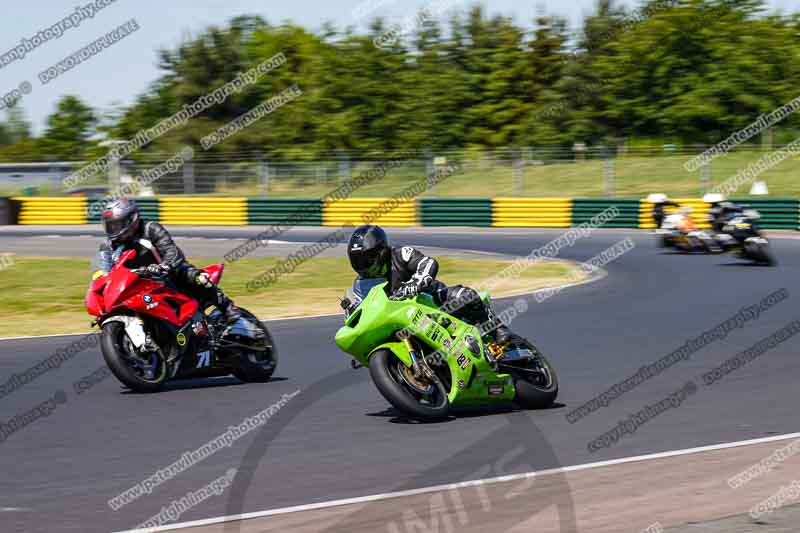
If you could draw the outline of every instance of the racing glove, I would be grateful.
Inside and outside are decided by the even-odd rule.
[[[163,264],[152,264],[145,267],[148,274],[154,277],[165,277],[169,274],[170,270],[168,266]]]
[[[433,281],[433,277],[429,275],[421,275],[417,274],[413,276],[412,280],[419,290],[422,291],[428,288],[432,285]]]
[[[208,273],[204,272],[200,272],[195,278],[195,282],[196,284],[205,288],[213,288],[214,284],[210,277]]]
[[[407,299],[415,297],[419,292],[419,288],[417,284],[413,280],[402,284],[393,295],[398,299]]]

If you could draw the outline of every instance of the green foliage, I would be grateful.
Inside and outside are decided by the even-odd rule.
[[[57,104],[57,110],[47,120],[47,128],[39,143],[41,150],[51,158],[62,160],[79,160],[84,153],[90,140],[94,133],[94,129],[97,119],[92,109],[75,96],[65,96]]]
[[[540,12],[529,28],[508,17],[489,15],[479,5],[441,20],[420,16],[415,30],[380,48],[373,41],[392,28],[377,18],[365,35],[326,24],[317,35],[291,23],[272,25],[260,17],[240,16],[223,27],[211,27],[173,49],[157,53],[163,74],[131,106],[106,114],[98,129],[101,136],[129,139],[278,52],[285,53],[289,63],[155,141],[131,159],[148,152],[171,153],[187,144],[198,147],[200,138],[296,83],[304,95],[214,147],[214,153],[235,154],[261,152],[274,157],[299,152],[309,159],[337,150],[353,150],[367,153],[408,150],[519,148],[534,145],[609,144],[659,138],[680,144],[715,143],[798,96],[800,78],[799,16],[769,15],[762,0],[647,0],[632,11],[612,0],[599,0],[576,38],[569,35],[565,20]],[[65,97],[49,120],[45,135],[33,143],[8,123],[0,125],[0,160],[18,156],[21,146],[44,158],[78,158],[104,153],[93,140],[96,115],[75,97]],[[797,116],[780,123],[774,140],[792,139],[800,124]]]

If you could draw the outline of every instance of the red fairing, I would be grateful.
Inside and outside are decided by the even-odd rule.
[[[133,310],[140,314],[152,316],[171,323],[177,326],[182,326],[192,318],[199,307],[198,301],[166,287],[165,284],[143,279],[141,284],[137,284],[137,290],[130,292],[131,296],[124,300],[119,307]],[[110,314],[112,310],[110,309],[106,312]]]
[[[101,318],[110,315],[119,310],[130,310],[142,315],[152,316],[178,326],[183,326],[193,317],[200,306],[197,301],[168,287],[162,282],[143,278],[123,266],[125,262],[135,256],[135,251],[126,251],[109,273],[92,281],[85,300],[87,311],[92,315]],[[214,271],[208,273],[219,280],[222,270],[221,265],[215,265]]]
[[[93,316],[100,317],[103,313],[103,290],[105,287],[108,277],[104,275],[92,281],[86,295],[85,302],[86,308],[89,314]]]

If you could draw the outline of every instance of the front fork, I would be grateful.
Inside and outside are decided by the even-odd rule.
[[[412,369],[416,378],[420,378],[423,377],[429,380],[436,380],[437,378],[434,372],[428,365],[424,358],[419,356],[410,338],[411,337],[405,337],[403,342],[409,353],[412,363]]]

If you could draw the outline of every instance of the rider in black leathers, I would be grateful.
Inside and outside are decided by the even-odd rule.
[[[679,203],[665,199],[662,201],[653,203],[653,209],[651,215],[656,225],[656,228],[661,228],[664,220],[666,216],[665,209],[667,207],[680,207]]]
[[[732,218],[742,214],[744,209],[740,206],[730,201],[723,201],[712,203],[709,213],[709,220],[712,226],[712,230],[716,233],[722,233],[723,229]]]
[[[490,306],[485,304],[474,289],[459,285],[449,287],[436,278],[439,266],[436,260],[409,246],[401,247],[390,247],[388,236],[381,227],[372,225],[364,225],[355,230],[348,243],[348,255],[352,267],[361,278],[385,278],[388,282],[386,291],[388,295],[403,298],[410,298],[421,292],[429,293],[438,305],[455,317],[475,325],[488,323],[494,325],[499,323],[495,314]],[[501,324],[488,333],[494,335],[496,341],[502,344],[519,340],[506,325]]]
[[[108,203],[102,214],[102,223],[108,239],[100,247],[100,252],[111,252],[122,246],[123,250],[134,249],[138,254],[126,265],[131,268],[146,268],[149,275],[168,279],[181,291],[203,303],[213,305],[223,312],[228,323],[232,323],[241,318],[240,312],[206,272],[198,269],[187,261],[184,254],[174,242],[168,231],[159,223],[142,219],[137,206],[133,200],[122,198]]]

